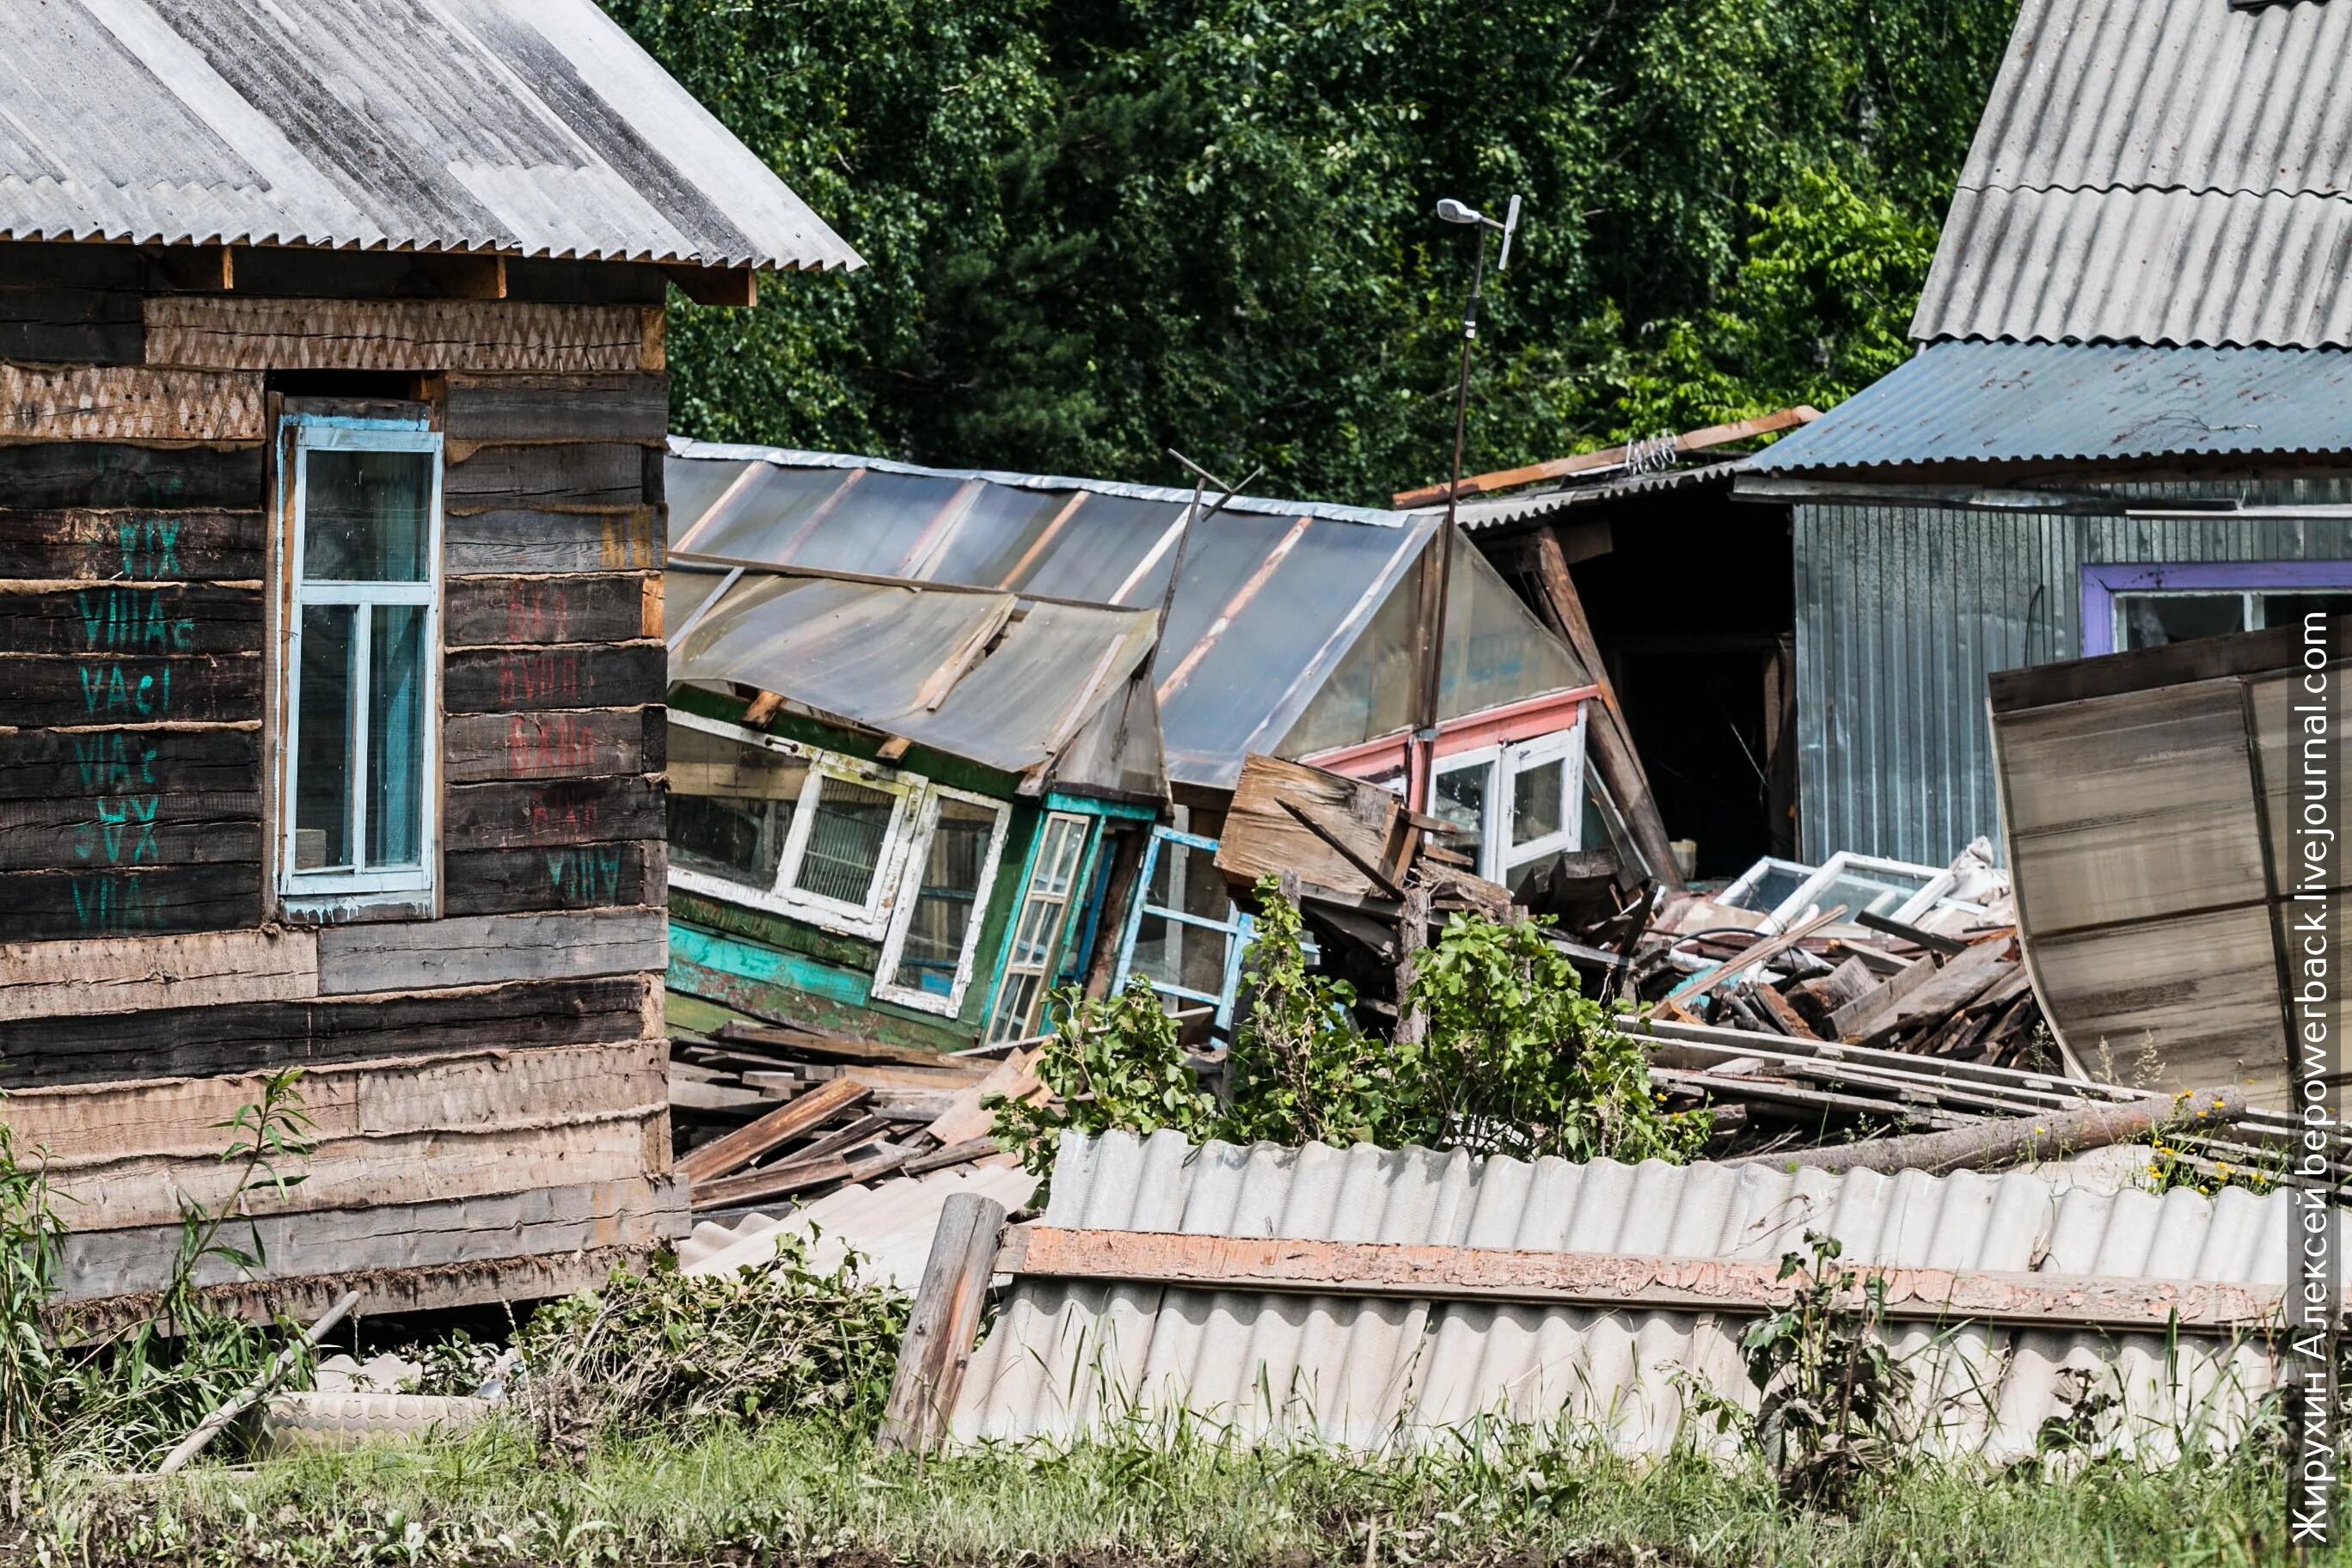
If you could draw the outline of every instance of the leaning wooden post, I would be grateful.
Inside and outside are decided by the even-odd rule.
[[[961,1193],[950,1196],[944,1205],[901,1347],[878,1437],[881,1447],[927,1453],[943,1437],[971,1355],[982,1305],[999,1248],[1006,1211],[1002,1204],[975,1194]]]
[[[1417,970],[1419,954],[1427,947],[1433,901],[1433,888],[1416,870],[1407,876],[1399,926],[1399,956],[1395,970],[1396,1000],[1398,1017],[1394,1038],[1398,1044],[1419,1043],[1425,1034],[1427,1018],[1421,1009],[1408,1004],[1407,994]]]

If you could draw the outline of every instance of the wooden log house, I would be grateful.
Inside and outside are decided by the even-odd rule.
[[[666,1106],[663,595],[666,294],[749,305],[756,269],[856,266],[855,254],[586,0],[224,0],[203,6],[58,4],[0,16],[0,50],[54,89],[10,110],[21,139],[0,143],[0,1100],[18,1162],[46,1168],[68,1238],[67,1299],[135,1299],[169,1277],[187,1205],[217,1211],[236,1188],[224,1125],[295,1066],[312,1148],[279,1169],[300,1184],[244,1194],[260,1268],[209,1261],[200,1278],[242,1303],[305,1311],[357,1285],[372,1308],[436,1306],[568,1291],[683,1227]]]

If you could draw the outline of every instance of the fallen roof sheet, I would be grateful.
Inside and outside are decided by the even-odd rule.
[[[1176,552],[1177,525],[1192,499],[1190,490],[967,470],[928,469],[885,460],[673,441],[668,467],[672,557],[740,560],[1150,609],[1160,605]],[[1438,531],[1434,519],[1361,509],[1239,498],[1185,538],[1182,574],[1151,668],[1170,779],[1231,789],[1249,751],[1275,751]]]
[[[1775,1261],[1817,1227],[1841,1239],[1848,1264],[2283,1284],[2291,1194],[2108,1192],[2038,1173],[1783,1173],[1759,1166],[1517,1161],[1415,1150],[1195,1146],[1165,1132],[1064,1138],[1044,1223],[1050,1226]],[[1685,1376],[1754,1408],[1738,1343],[1744,1322],[1712,1311],[1559,1307],[1223,1291],[1096,1281],[1019,1279],[963,1381],[950,1427],[955,1440],[1067,1439],[1129,1419],[1163,1420],[1181,1411],[1247,1440],[1311,1435],[1363,1449],[1419,1441],[1485,1416],[1570,1424],[1630,1452],[1660,1453],[1685,1436]],[[2264,1347],[2228,1333],[2138,1334],[1911,1323],[1890,1330],[1896,1352],[1916,1357],[1928,1447],[2006,1460],[2034,1454],[2042,1421],[2111,1386],[2123,1394],[2120,1446],[2158,1458],[2199,1441],[2231,1442],[2274,1373]]]
[[[703,1221],[676,1248],[682,1273],[700,1277],[726,1274],[772,1263],[782,1236],[795,1235],[809,1242],[808,1265],[819,1272],[831,1272],[854,1253],[859,1257],[859,1279],[912,1294],[918,1288],[944,1205],[952,1194],[968,1192],[991,1199],[1011,1213],[1029,1204],[1039,1178],[1013,1165],[972,1164],[866,1186],[845,1185],[810,1205],[782,1212],[747,1215],[730,1226]]]
[[[708,596],[698,587],[677,595],[680,606],[692,598],[669,653],[669,675],[674,682],[739,683],[768,690],[811,710],[1012,773],[1026,773],[1048,764],[1141,667],[1153,647],[1157,611],[1028,601],[1011,592],[974,592],[795,573],[748,570],[736,576],[715,576],[673,563],[670,583],[696,576],[727,585]]]
[[[590,0],[51,0],[0,7],[0,238],[446,250],[759,268],[857,268],[861,259],[779,179]]]
[[[2352,7],[2305,4],[2243,9],[2215,0],[2026,0],[1979,127],[1911,330],[1914,337],[2323,347],[2352,343],[2352,100],[2339,85],[2352,62]]]
[[[1727,494],[1748,459],[1743,458],[1727,461],[1702,462],[1664,470],[1629,475],[1613,474],[1601,480],[1463,500],[1457,503],[1457,521],[1466,531],[1490,530],[1552,516],[1573,509],[1669,495],[1692,495],[1711,491]],[[1423,509],[1422,513],[1443,521],[1445,510],[1442,504]]]
[[[2352,352],[1989,342],[1932,343],[1889,374],[1748,462],[1746,472],[1759,475],[1903,465],[1978,462],[2095,461],[2172,456],[2339,453],[2352,448]]]

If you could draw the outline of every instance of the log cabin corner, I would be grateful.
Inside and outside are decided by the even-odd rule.
[[[684,1228],[666,1107],[663,597],[666,297],[749,306],[759,270],[855,268],[856,255],[590,2],[218,0],[59,3],[0,15],[0,47],[43,93],[12,108],[0,181],[0,1088],[18,1160],[44,1166],[67,1227],[65,1300],[126,1303],[166,1282],[185,1205],[226,1201],[225,1122],[292,1066],[312,1125],[299,1185],[246,1195],[259,1268],[209,1261],[197,1279],[238,1305],[306,1312],[356,1287],[369,1310],[446,1306],[567,1292]]]

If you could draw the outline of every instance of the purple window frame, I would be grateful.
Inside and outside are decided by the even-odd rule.
[[[2117,594],[2150,590],[2181,591],[2352,590],[2352,561],[2326,560],[2084,565],[2082,569],[2081,616],[2082,653],[2086,658],[2115,652],[2113,600]]]

